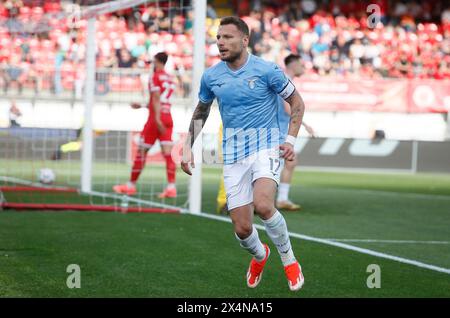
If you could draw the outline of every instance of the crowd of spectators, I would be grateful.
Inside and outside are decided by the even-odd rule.
[[[385,77],[450,79],[450,7],[444,5],[445,1],[431,0],[426,2],[394,0],[369,1],[380,6],[380,20],[377,24],[371,12],[367,12],[368,1],[311,0],[277,1],[239,0],[233,9],[249,24],[251,30],[250,47],[252,53],[282,65],[283,58],[291,52],[301,55],[306,76],[336,76],[350,78],[380,78]],[[87,21],[77,19],[77,7],[73,4],[56,0],[50,1],[0,0],[0,85],[6,91],[16,83],[20,91],[23,86],[30,85],[36,92],[45,87],[58,94],[65,89],[73,89],[80,96],[85,74],[84,68],[86,31]],[[187,95],[191,79],[193,40],[193,12],[189,8],[189,1],[163,1],[98,17],[96,27],[97,51],[96,53],[98,70],[150,70],[152,55],[164,49],[170,56],[168,66],[178,77],[180,94]],[[206,34],[206,61],[208,67],[220,60],[215,40],[219,19],[214,8],[208,4]],[[138,86],[145,91],[147,76],[115,76],[114,72],[107,76],[97,76],[100,83],[107,83],[108,89],[117,90]]]
[[[49,89],[56,94],[60,94],[64,89],[73,89],[79,97],[85,77],[86,33],[87,21],[78,18],[76,5],[57,1],[45,1],[45,5],[34,5],[21,0],[0,1],[0,86],[5,92],[16,84],[20,93],[25,85],[32,85],[37,93],[42,89]],[[184,83],[189,83],[188,70],[192,69],[192,37],[193,13],[185,11],[185,7],[156,5],[149,4],[137,8],[129,9],[98,17],[96,25],[96,58],[98,72],[97,76],[98,92],[135,90],[140,88],[145,92],[152,57],[158,52],[165,50],[171,55],[170,67],[179,78],[181,94],[187,95],[187,87]],[[146,73],[140,77],[139,70]]]
[[[247,7],[248,14],[241,12],[252,29],[250,43],[253,53],[282,64],[282,58],[291,52],[301,55],[306,74],[332,75],[354,78],[379,78],[384,77],[407,78],[433,78],[437,79],[450,78],[450,6],[444,6],[444,1],[353,1],[334,1],[321,5],[319,1],[292,1],[276,6],[263,6],[260,1],[252,1],[253,6]],[[373,10],[366,10],[371,3],[380,6],[379,23],[374,20]]]

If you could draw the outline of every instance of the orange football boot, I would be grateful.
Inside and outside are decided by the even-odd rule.
[[[263,272],[264,267],[268,258],[270,254],[270,250],[267,244],[264,244],[265,252],[266,250],[266,255],[264,259],[260,262],[256,261],[256,259],[252,257],[247,273],[247,286],[251,288],[256,288],[259,283],[261,280]]]
[[[113,186],[113,191],[120,194],[124,194],[129,195],[129,196],[134,195],[137,193],[136,186],[125,183],[126,184],[122,184]]]
[[[304,282],[304,277],[301,270],[301,266],[299,264],[297,260],[296,262],[286,266],[284,268],[285,273],[288,280],[288,284],[291,291],[297,291],[303,286]]]
[[[177,194],[176,188],[166,188],[163,192],[158,195],[158,198],[162,199],[165,198],[176,198]]]

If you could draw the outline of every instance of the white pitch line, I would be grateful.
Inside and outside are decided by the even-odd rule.
[[[428,241],[406,240],[389,240],[367,239],[345,239],[327,238],[323,238],[326,240],[338,242],[351,242],[372,243],[384,243],[405,244],[441,244],[445,245],[446,244],[450,244],[450,241]]]
[[[412,265],[421,268],[423,268],[443,273],[450,275],[450,269],[424,263],[418,261],[395,256],[363,248],[358,247],[351,245],[334,241],[314,237],[291,232],[289,232],[289,236],[296,238],[309,241],[320,243],[358,252],[363,254],[370,255],[381,258],[392,260],[400,263]],[[191,214],[193,215],[207,218],[221,221],[231,223],[231,219],[226,217],[213,215],[204,212],[199,214]],[[264,226],[257,224],[255,224],[256,229],[265,230]]]
[[[324,191],[322,190],[329,191],[337,191],[335,192],[341,191],[346,192],[350,191],[357,192],[370,195],[382,195],[394,197],[402,196],[403,197],[408,197],[416,199],[429,199],[433,200],[437,199],[442,200],[450,200],[450,195],[428,194],[423,193],[403,192],[392,192],[381,190],[358,189],[352,188],[342,188],[310,187],[303,187],[303,189],[308,189],[317,190]]]

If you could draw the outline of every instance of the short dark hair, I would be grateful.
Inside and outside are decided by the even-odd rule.
[[[231,16],[227,16],[229,17],[225,17],[220,20],[220,26],[232,24],[236,26],[238,30],[242,32],[244,35],[249,36],[250,32],[249,33],[249,28],[245,21],[239,18],[240,17]]]
[[[157,53],[154,57],[154,59],[159,61],[160,62],[164,65],[165,65],[168,59],[168,57],[167,53],[163,52],[161,52]]]
[[[296,61],[300,60],[300,56],[295,54],[289,54],[286,58],[285,56],[284,62],[285,66],[287,66],[291,63],[295,61]]]

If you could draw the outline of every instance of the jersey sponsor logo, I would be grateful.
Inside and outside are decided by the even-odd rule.
[[[161,81],[171,81],[171,76],[165,75],[159,75],[160,82]]]

